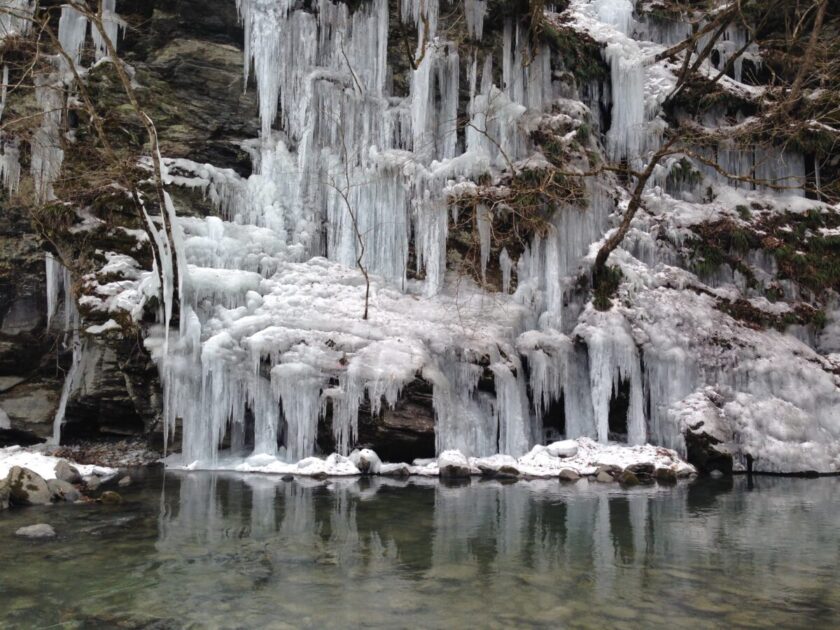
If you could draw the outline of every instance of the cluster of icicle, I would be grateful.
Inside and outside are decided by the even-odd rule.
[[[245,31],[245,66],[258,85],[262,129],[259,141],[251,145],[256,171],[246,182],[206,166],[200,175],[224,219],[180,219],[182,270],[181,330],[177,341],[147,342],[157,352],[164,381],[167,432],[183,422],[183,460],[213,461],[223,441],[236,451],[244,446],[246,417],[253,413],[255,450],[296,460],[313,454],[319,418],[329,413],[337,451],[347,453],[357,440],[359,406],[368,398],[372,413],[396,403],[403,387],[420,375],[433,385],[438,452],[455,447],[470,455],[523,454],[543,439],[541,415],[559,399],[569,377],[589,382],[568,359],[574,348],[553,329],[562,327],[564,288],[590,243],[600,236],[613,201],[594,184],[590,212],[569,208],[557,213],[551,233],[534,241],[517,263],[503,250],[500,260],[505,290],[501,296],[464,288],[469,304],[459,304],[444,276],[450,194],[471,187],[482,174],[497,175],[534,152],[521,122],[528,114],[541,113],[559,96],[546,47],[526,55],[527,33],[512,20],[504,26],[501,58],[477,53],[466,60],[437,30],[437,0],[403,1],[399,18],[418,30],[417,68],[412,71],[408,96],[394,95],[387,66],[389,12],[386,0],[373,0],[350,13],[347,4],[320,0],[314,12],[294,10],[293,3],[237,0]],[[357,259],[375,279],[371,321],[361,321]],[[587,407],[587,394],[565,398],[572,418],[584,418],[573,435],[600,435],[592,414],[577,414],[577,406]],[[465,3],[469,34],[479,40],[487,4],[479,0]],[[489,263],[491,217],[487,208],[478,208],[482,265]],[[329,313],[314,313],[304,321],[293,312],[319,309],[311,282],[322,283]],[[496,395],[480,391],[481,359],[488,359]],[[460,94],[467,92],[470,123],[460,132],[457,124]],[[408,280],[409,252],[413,250],[422,281]],[[311,258],[320,255],[343,266],[346,280],[335,280],[335,267]],[[537,323],[542,312],[545,332],[516,338]],[[508,295],[514,266],[520,283],[516,295]],[[528,386],[540,390],[535,409],[528,401]],[[461,87],[461,65],[466,64],[467,90]],[[459,332],[457,317],[473,322]],[[528,383],[523,356],[533,366]],[[487,313],[486,331],[481,331],[481,313]],[[171,182],[188,184],[173,173]]]
[[[418,29],[417,69],[412,70],[408,95],[395,94],[388,70],[389,9],[386,0],[374,0],[351,12],[346,4],[319,0],[313,12],[296,10],[293,1],[236,0],[245,29],[245,67],[258,86],[262,135],[250,145],[256,169],[248,180],[205,166],[200,178],[224,218],[182,219],[178,224],[174,256],[182,261],[180,335],[154,346],[164,380],[167,433],[183,422],[183,460],[213,462],[221,443],[242,451],[247,417],[253,415],[255,451],[295,461],[313,454],[319,419],[330,415],[336,449],[345,455],[357,440],[359,406],[367,399],[374,414],[398,401],[402,388],[420,375],[433,386],[437,450],[458,449],[469,455],[523,454],[543,439],[543,416],[553,404],[563,403],[567,435],[608,439],[609,403],[622,382],[629,382],[628,441],[636,445],[651,439],[680,450],[683,442],[666,409],[697,382],[687,374],[674,391],[663,391],[666,365],[642,360],[628,322],[621,316],[586,314],[568,290],[591,243],[599,240],[616,205],[600,181],[588,183],[588,210],[557,207],[549,234],[535,238],[517,262],[500,253],[504,291],[494,296],[476,287],[464,304],[453,298],[445,273],[449,196],[470,188],[481,175],[495,176],[533,153],[523,122],[543,113],[565,93],[552,77],[550,51],[540,46],[526,57],[527,34],[513,20],[504,25],[501,59],[478,52],[466,60],[438,28],[438,0],[402,0],[399,19]],[[589,85],[587,94],[607,104],[613,122],[593,121],[606,131],[607,156],[637,162],[660,145],[664,125],[658,110],[669,86],[667,77],[657,84],[646,67],[654,43],[630,37],[645,26],[634,21],[631,3],[600,1],[582,7],[580,20],[591,20],[613,74],[605,91]],[[375,301],[370,322],[361,321],[359,264],[374,277]],[[481,206],[476,212],[482,267],[489,262],[492,216]],[[480,40],[487,3],[467,0],[464,5],[469,35]],[[801,159],[764,160],[767,178],[802,175]],[[756,173],[757,164],[719,148],[722,161],[737,175]],[[470,323],[457,336],[439,312],[449,307]],[[469,124],[458,133],[459,94],[469,93]],[[645,398],[659,393],[665,396],[648,418]],[[407,279],[410,250],[423,282]],[[495,393],[478,388],[487,369],[493,377]],[[720,44],[723,58],[732,45],[734,34]],[[513,296],[508,293],[514,268],[518,282]],[[466,64],[467,87],[461,89],[461,66]],[[491,333],[481,333],[482,314]]]
[[[146,339],[163,376],[166,439],[182,424],[182,463],[214,464],[223,445],[244,456],[248,422],[253,421],[254,451],[294,462],[314,454],[319,421],[329,416],[336,450],[346,455],[357,443],[360,406],[366,404],[374,415],[398,402],[403,388],[419,376],[433,387],[437,452],[456,449],[469,456],[523,455],[545,439],[543,421],[549,410],[563,405],[566,435],[608,441],[610,404],[617,390],[627,384],[627,439],[632,445],[651,441],[682,451],[679,425],[669,414],[670,407],[692,393],[709,375],[682,348],[691,345],[617,312],[600,313],[576,299],[573,286],[592,244],[601,240],[616,205],[609,178],[587,181],[587,208],[555,207],[548,233],[534,237],[516,261],[503,249],[499,257],[503,291],[494,294],[464,278],[446,277],[446,251],[451,197],[473,189],[482,176],[497,182],[501,174],[535,156],[526,128],[554,107],[569,107],[568,86],[554,77],[547,47],[527,52],[528,34],[512,19],[503,26],[501,54],[476,52],[465,59],[438,28],[438,0],[401,0],[399,20],[418,30],[417,67],[411,71],[407,95],[396,92],[388,66],[389,2],[372,0],[351,11],[346,3],[319,0],[306,12],[291,0],[236,0],[245,29],[245,77],[254,76],[259,92],[260,138],[247,143],[256,169],[247,180],[225,170],[180,160],[163,160],[166,183],[201,187],[222,217],[178,218],[168,194],[161,218],[147,221],[160,258],[150,286],[162,296],[161,332]],[[660,146],[664,125],[658,108],[675,80],[665,69],[649,66],[651,55],[676,35],[635,21],[630,2],[571,0],[573,23],[600,43],[612,72],[609,84],[581,86],[596,129],[604,133],[608,158],[638,163]],[[800,156],[721,146],[713,154],[733,174],[795,179],[805,173]],[[477,207],[476,220],[483,269],[490,261],[494,208]],[[483,36],[486,1],[464,0],[468,34],[477,40]],[[715,377],[760,394],[771,391],[772,374],[745,385],[743,376],[715,373]],[[69,47],[84,37],[84,28],[68,17],[62,36]],[[651,187],[673,189],[672,160],[657,172]],[[362,320],[366,281],[359,266],[371,277],[371,314]],[[722,57],[739,42],[741,35],[734,33],[720,45]],[[171,330],[176,290],[180,299],[179,331]],[[728,183],[717,171],[698,167],[708,181]],[[648,336],[643,362],[638,331]],[[465,108],[469,122],[459,130],[457,120]],[[418,281],[407,270],[412,254]],[[479,385],[491,377],[493,392]],[[664,306],[652,300],[648,312]],[[611,123],[597,111],[609,110]]]

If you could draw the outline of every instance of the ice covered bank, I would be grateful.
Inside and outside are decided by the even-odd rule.
[[[599,481],[621,480],[621,472],[629,471],[644,479],[670,481],[696,473],[696,469],[685,461],[674,451],[649,445],[629,447],[617,444],[599,444],[588,437],[551,443],[547,446],[537,445],[520,458],[507,455],[495,455],[487,457],[467,457],[458,450],[446,450],[439,457],[426,460],[416,460],[410,464],[381,462],[376,453],[369,449],[353,450],[347,457],[335,453],[326,458],[309,457],[291,465],[273,455],[255,454],[246,458],[221,456],[211,463],[198,461],[184,464],[182,456],[175,455],[167,459],[167,467],[177,470],[219,470],[240,472],[307,476],[312,477],[371,475],[458,478],[477,476],[513,478],[559,478],[570,481],[582,476],[599,476]]]
[[[182,466],[354,473],[353,449],[375,444],[360,441],[360,416],[377,417],[400,404],[407,389],[420,381],[428,391],[436,442],[428,458],[445,457],[445,467],[512,467],[526,475],[556,468],[540,446],[558,437],[626,440],[632,449],[650,443],[688,455],[695,434],[743,467],[749,455],[758,470],[835,472],[840,466],[840,402],[836,290],[829,287],[821,301],[822,329],[801,308],[805,291],[781,256],[806,256],[808,243],[832,244],[837,212],[828,203],[805,198],[797,183],[806,178],[803,154],[772,147],[688,146],[660,163],[643,194],[644,205],[610,263],[621,272],[612,295],[593,296],[588,284],[595,251],[629,206],[629,190],[609,168],[583,178],[601,163],[644,166],[679,117],[661,107],[677,82],[681,56],[658,58],[680,33],[658,29],[627,2],[574,1],[541,15],[544,29],[577,46],[572,56],[550,41],[532,38],[523,15],[502,11],[485,19],[494,2],[376,1],[360,3],[239,0],[247,72],[257,81],[261,134],[243,144],[255,167],[251,176],[182,159],[164,160],[165,184],[204,194],[203,216],[180,216],[170,196],[149,229],[162,255],[151,272],[126,253],[107,252],[105,267],[83,279],[84,337],[107,336],[153,312],[160,325],[142,330],[162,376],[165,439],[179,435]],[[697,242],[703,227],[725,221],[747,235],[723,251],[712,250],[714,238]],[[729,100],[747,101],[762,94],[736,67],[719,86]],[[696,125],[730,129],[733,113],[711,108]],[[795,247],[772,245],[783,240],[805,216],[809,223]],[[794,181],[785,191],[738,181],[760,173],[762,182]],[[720,60],[744,34],[736,29],[721,43]],[[408,61],[395,27],[412,33]],[[711,155],[735,178],[722,175],[703,160]],[[416,473],[441,470],[439,462],[413,466]],[[713,76],[721,70],[707,61],[697,71]],[[78,366],[85,366],[85,344],[78,344]],[[323,461],[314,454],[340,452]]]

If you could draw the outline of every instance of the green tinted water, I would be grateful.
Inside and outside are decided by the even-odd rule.
[[[0,516],[0,628],[131,628],[454,627],[497,628],[542,626],[555,628],[836,627],[840,624],[840,480],[760,479],[749,489],[746,480],[686,483],[673,488],[642,488],[629,491],[583,481],[573,486],[541,481],[504,484],[474,480],[467,486],[449,487],[426,481],[357,480],[284,482],[274,477],[194,473],[153,475],[125,490],[122,506],[68,506],[12,510]],[[53,541],[29,541],[13,536],[18,526],[50,522],[59,534]]]

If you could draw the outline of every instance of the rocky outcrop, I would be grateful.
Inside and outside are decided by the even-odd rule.
[[[250,159],[239,142],[257,136],[256,89],[243,90],[242,33],[234,3],[224,0],[144,0],[117,8],[130,27],[120,45],[121,53],[133,69],[138,97],[156,123],[163,155],[234,169],[244,176],[251,173]],[[0,422],[0,444],[29,443],[50,437],[66,373],[72,361],[70,352],[61,350],[61,312],[52,331],[47,328],[45,248],[65,254],[76,261],[92,257],[94,250],[128,252],[137,257],[136,242],[119,230],[100,230],[86,243],[43,243],[28,211],[5,204],[0,220],[0,417],[8,417],[9,423]],[[69,439],[105,436],[150,435],[160,430],[160,386],[156,370],[137,335],[113,334],[87,340],[94,359],[85,363],[84,385],[71,395],[66,411],[64,436]],[[126,108],[115,77],[106,63],[91,71],[88,86],[98,105],[108,112],[107,123],[131,130],[139,124]],[[108,223],[137,229],[136,217],[107,201],[93,208]],[[184,214],[207,215],[208,205],[201,195],[180,192],[178,202]]]

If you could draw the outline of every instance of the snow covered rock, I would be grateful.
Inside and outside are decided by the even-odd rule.
[[[558,476],[561,481],[573,482],[580,479],[580,474],[573,470],[566,468],[561,470]]]
[[[550,444],[546,447],[550,455],[556,457],[567,458],[574,457],[578,451],[578,443],[574,440],[563,440]]]
[[[382,466],[382,462],[378,456],[372,449],[354,450],[349,456],[350,460],[362,474],[372,474],[370,475],[380,474]]]
[[[471,469],[467,459],[459,450],[449,450],[444,452],[437,458],[438,473],[441,478],[450,479],[471,477]]]

